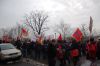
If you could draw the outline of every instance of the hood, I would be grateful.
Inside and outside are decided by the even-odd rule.
[[[7,50],[2,50],[1,53],[3,54],[7,54],[18,53],[21,51],[17,49],[9,49]]]

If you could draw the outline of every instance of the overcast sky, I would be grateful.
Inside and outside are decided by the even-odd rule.
[[[48,13],[50,16],[49,21],[50,19],[49,24],[50,26],[56,24],[57,24],[62,20],[66,23],[70,24],[71,26],[76,27],[80,26],[80,24],[89,24],[89,20],[90,16],[92,16],[94,23],[94,28],[96,28],[96,30],[100,31],[99,24],[100,26],[100,12],[99,14],[100,10],[100,0],[0,0],[0,28],[5,27],[11,27],[15,25],[17,24],[15,23],[22,23],[22,21],[24,17],[25,14],[27,14],[32,11],[37,10],[42,10],[48,12]]]

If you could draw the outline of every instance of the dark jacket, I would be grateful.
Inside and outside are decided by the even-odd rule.
[[[48,58],[54,58],[56,55],[56,46],[52,45],[54,44],[49,44],[48,47]]]

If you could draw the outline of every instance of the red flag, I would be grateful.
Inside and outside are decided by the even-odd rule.
[[[21,31],[21,35],[27,36],[28,34],[27,30],[24,28],[22,28]]]
[[[77,43],[79,41],[81,41],[82,37],[82,33],[78,27],[77,29],[72,36],[72,37],[76,39]]]
[[[8,35],[4,35],[3,37],[3,41],[6,42],[10,42],[11,40],[11,39]]]
[[[38,39],[38,43],[42,45],[43,44],[43,40],[41,36],[39,36]]]
[[[93,20],[91,16],[90,17],[90,21],[89,28],[90,34],[92,32],[93,22]]]
[[[62,35],[60,34],[58,38],[58,40],[62,40]]]

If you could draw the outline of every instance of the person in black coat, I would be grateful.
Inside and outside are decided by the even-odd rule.
[[[100,38],[97,43],[97,58],[100,59]]]
[[[56,46],[55,45],[56,41],[54,40],[51,41],[53,42],[49,42],[48,45],[48,66],[55,66],[56,60],[55,61],[56,53]]]
[[[20,40],[18,39],[15,43],[16,47],[19,49],[21,49],[22,44]]]
[[[1,45],[2,41],[0,38],[0,43]]]
[[[27,43],[25,40],[21,47],[21,49],[23,57],[27,57],[27,46],[28,48]]]
[[[35,58],[36,60],[40,60],[41,59],[41,55],[42,45],[37,41],[36,40],[35,49]]]
[[[72,41],[71,50],[71,58],[74,65],[75,66],[76,66],[79,60],[80,53],[79,42],[75,42],[77,41],[73,39]]]
[[[42,45],[43,49],[42,52],[43,50],[43,59],[47,59],[47,55],[48,49],[48,43],[45,39],[43,46]]]

